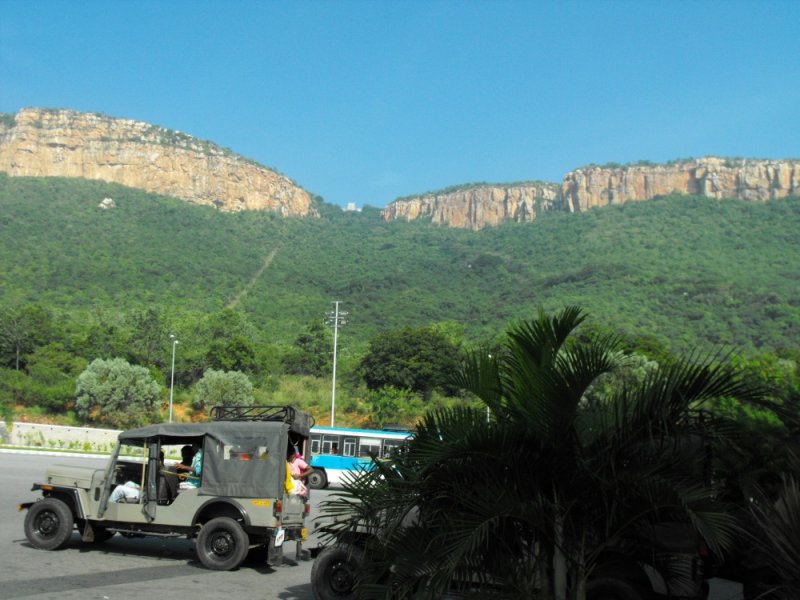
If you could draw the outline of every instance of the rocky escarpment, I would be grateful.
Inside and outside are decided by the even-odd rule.
[[[762,202],[800,194],[800,160],[775,161],[766,160],[727,159],[708,157],[702,159],[682,161],[662,165],[644,164],[615,167],[585,167],[572,171],[565,176],[561,190],[561,195],[564,208],[574,212],[583,211],[595,207],[647,199],[675,192],[716,198],[737,199]]]
[[[531,183],[487,185],[478,184],[396,200],[381,211],[384,220],[411,220],[429,216],[434,224],[477,230],[487,226],[498,225],[509,221],[524,222],[534,221],[538,214],[555,206],[559,196],[559,188],[557,184],[535,182]]]
[[[318,216],[310,194],[282,175],[214,145],[188,135],[140,122],[66,110],[24,109],[12,117],[5,114],[0,122],[0,170],[14,176],[60,176],[102,180],[179,198],[193,203],[214,206],[222,211],[267,210],[287,216]]]
[[[505,185],[483,184],[396,200],[382,211],[384,220],[430,218],[433,223],[475,230],[509,221],[532,221],[544,210],[559,210],[581,212],[596,207],[650,199],[673,193],[698,195],[722,199],[738,199],[760,202],[800,195],[800,160],[757,160],[708,157],[662,164],[642,164],[606,167],[590,166],[571,171],[564,178],[562,184],[544,183]]]

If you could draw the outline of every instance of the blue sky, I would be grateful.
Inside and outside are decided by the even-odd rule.
[[[212,141],[282,172],[330,203],[383,206],[397,197],[469,182],[560,181],[569,170],[591,163],[655,161],[711,155],[771,158],[800,157],[800,0],[735,1],[415,1],[136,1],[0,0],[0,112],[13,113],[23,107],[68,108],[145,121]]]

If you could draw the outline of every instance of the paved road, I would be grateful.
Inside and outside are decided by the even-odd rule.
[[[215,572],[203,568],[196,558],[193,543],[183,539],[163,539],[155,538],[125,539],[118,535],[102,545],[92,546],[82,543],[76,532],[66,549],[52,552],[36,550],[27,543],[23,529],[24,512],[17,512],[17,503],[37,499],[37,493],[30,491],[31,484],[42,477],[48,464],[103,465],[105,461],[98,459],[0,453],[0,594],[0,599],[35,598],[39,600],[119,600],[149,598],[166,598],[172,600],[213,598],[273,600],[312,600],[310,581],[311,561],[286,561],[283,567],[276,569],[261,564],[245,563],[240,569],[230,572]],[[329,491],[314,491],[312,498],[312,515],[316,513],[316,504],[329,495]],[[304,547],[313,547],[318,542],[313,534]],[[294,544],[287,543],[287,555],[294,555]]]
[[[35,598],[39,600],[120,600],[148,598],[165,598],[171,600],[222,598],[233,600],[313,600],[310,584],[311,561],[287,561],[283,567],[276,569],[248,562],[234,572],[217,572],[205,570],[196,559],[193,543],[183,539],[162,539],[156,538],[126,539],[116,535],[103,545],[91,546],[82,543],[76,532],[67,548],[53,552],[36,550],[27,543],[23,530],[24,512],[17,512],[17,503],[36,499],[38,494],[30,491],[32,482],[41,479],[48,464],[103,465],[105,461],[99,459],[0,453],[0,596],[0,600]],[[710,600],[741,600],[741,587],[730,582],[714,580]],[[329,491],[314,491],[312,497],[312,515],[317,514],[316,505],[329,495]],[[306,548],[313,547],[319,542],[312,532]]]

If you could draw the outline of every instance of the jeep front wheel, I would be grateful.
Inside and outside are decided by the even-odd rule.
[[[311,577],[312,591],[315,598],[319,600],[351,600],[356,598],[355,584],[363,562],[363,553],[361,549],[353,546],[332,546],[324,549],[317,557],[312,567]]]
[[[246,557],[249,549],[249,538],[237,521],[227,517],[220,517],[211,520],[202,526],[196,542],[198,557],[201,563],[207,568],[214,570],[228,571],[239,567]]]
[[[47,498],[33,504],[29,509],[24,522],[24,528],[27,539],[35,548],[47,550],[55,550],[64,547],[70,539],[73,530],[74,522],[73,516],[69,506],[59,499],[53,498]]]

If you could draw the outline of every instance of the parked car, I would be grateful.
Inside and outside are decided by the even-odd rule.
[[[296,541],[298,556],[307,535],[305,520],[310,508],[303,498],[285,493],[286,457],[288,447],[300,448],[307,456],[309,431],[313,423],[312,416],[288,406],[263,407],[217,407],[212,411],[213,421],[205,423],[169,423],[157,424],[120,433],[116,447],[105,469],[54,465],[32,488],[43,492],[40,500],[21,504],[20,509],[27,509],[24,525],[26,537],[35,548],[54,551],[66,545],[76,528],[84,542],[102,542],[117,533],[127,537],[152,536],[185,537],[196,541],[198,559],[208,569],[229,570],[239,567],[251,548],[265,548],[269,564],[280,564],[283,559],[283,543],[288,540]],[[202,457],[199,474],[179,470],[167,460],[162,464],[160,456],[177,456],[180,448],[189,444],[201,449]],[[110,500],[116,487],[125,484],[139,490],[116,502]]]

